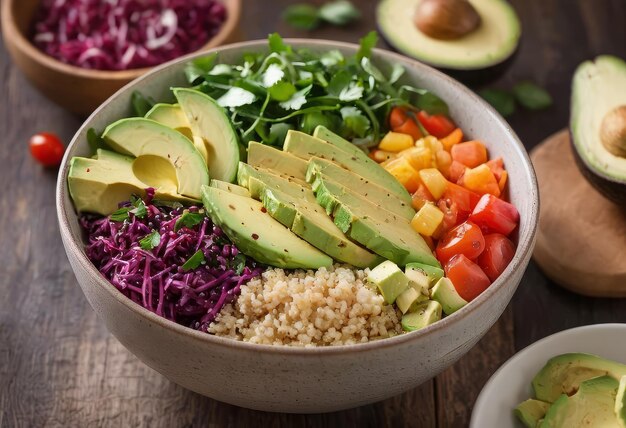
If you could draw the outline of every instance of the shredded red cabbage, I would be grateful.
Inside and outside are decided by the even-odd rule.
[[[227,13],[223,4],[215,0],[43,0],[38,12],[33,39],[36,46],[49,55],[66,63],[89,69],[120,70],[153,66],[162,63],[198,49],[214,36],[223,24]]]
[[[198,207],[166,207],[152,201],[153,191],[149,190],[140,208],[131,210],[124,221],[114,221],[109,217],[86,215],[81,217],[80,222],[88,237],[86,254],[102,274],[121,292],[135,302],[160,316],[204,332],[225,304],[232,302],[239,295],[242,285],[264,271],[254,260],[243,255],[228,239],[220,228],[212,224],[209,218],[203,214],[199,223],[190,227],[180,226],[176,231],[176,224],[184,213],[202,213]],[[159,234],[158,244],[150,250],[142,249],[140,241],[155,231]],[[197,268],[186,270],[182,267],[199,250],[204,254],[204,260]],[[119,206],[134,208],[129,201]]]

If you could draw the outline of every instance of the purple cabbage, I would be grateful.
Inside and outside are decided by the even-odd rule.
[[[216,34],[226,19],[226,9],[221,2],[213,0],[42,0],[34,27],[33,43],[45,53],[63,62],[87,69],[120,70],[153,66],[197,50]]]
[[[102,274],[122,293],[138,304],[160,316],[204,332],[226,303],[232,303],[239,294],[242,285],[262,272],[263,268],[252,259],[245,256],[231,243],[220,228],[212,224],[211,220],[200,212],[198,207],[165,206],[152,201],[153,191],[148,190],[144,202],[140,199],[120,204],[122,216],[128,217],[122,221],[115,221],[109,217],[83,215],[79,220],[87,236],[86,254]],[[184,269],[186,262],[199,252],[204,256],[204,260],[197,268]],[[183,215],[189,216],[195,214],[196,224],[183,225],[184,221],[179,221]],[[153,249],[146,249],[145,239],[154,236]]]

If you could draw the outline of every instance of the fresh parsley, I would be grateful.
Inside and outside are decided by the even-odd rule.
[[[205,217],[204,213],[196,213],[185,210],[181,216],[177,220],[174,227],[174,231],[176,232],[182,228],[182,227],[191,228],[199,224],[203,221]]]
[[[149,234],[147,235],[139,241],[140,247],[145,250],[151,250],[157,247],[160,243],[160,234],[155,230],[154,230]]]
[[[144,218],[147,214],[147,208],[145,204],[142,199],[132,194],[130,203],[131,202],[130,206],[121,207],[110,215],[109,218],[113,221],[118,222],[122,222],[130,218],[130,214],[132,214],[138,218]]]
[[[358,9],[349,0],[336,0],[324,4],[318,8],[308,3],[303,3],[291,5],[286,8],[282,16],[284,21],[296,28],[306,30],[312,30],[318,27],[323,23],[339,26],[343,26],[359,19],[361,15]]]
[[[191,256],[182,266],[183,271],[187,271],[192,270],[198,268],[205,260],[204,253],[201,251],[203,250],[199,250]]]

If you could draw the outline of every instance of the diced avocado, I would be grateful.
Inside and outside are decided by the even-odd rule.
[[[207,153],[207,165],[212,178],[228,182],[234,182],[240,157],[240,148],[237,136],[228,117],[222,107],[218,105],[216,101],[209,96],[197,90],[186,88],[175,88],[173,91],[181,108],[186,116],[194,137],[200,137],[206,145]]]
[[[269,170],[282,177],[290,177],[298,180],[304,184],[306,181],[307,162],[291,154],[270,146],[251,141],[248,146],[248,156],[247,163],[252,166]]]
[[[620,383],[612,376],[599,376],[581,382],[576,393],[570,396],[563,394],[550,406],[539,428],[568,428],[587,427],[622,428],[614,411],[617,392]]]
[[[320,177],[312,184],[317,200],[333,218],[336,225],[351,238],[377,254],[402,266],[412,262],[417,262],[439,266],[439,263],[421,236],[415,232],[407,221],[362,198],[340,184]]]
[[[399,295],[396,300],[396,304],[403,314],[407,312],[412,305],[417,302],[426,297],[414,288],[413,287],[409,287]]]
[[[396,264],[391,261],[387,260],[377,266],[370,271],[368,275],[368,279],[371,283],[375,284],[385,300],[385,303],[392,304],[396,301],[397,297],[403,293],[408,287],[408,279]]]
[[[562,394],[566,394],[570,395],[577,390],[581,382],[594,377],[608,375],[619,381],[626,373],[626,365],[615,362],[593,355],[581,353],[567,353],[551,358],[541,370],[537,373],[532,382],[533,388],[537,399],[548,402],[553,402]]]
[[[420,263],[408,263],[405,268],[405,274],[411,279],[414,274],[420,273],[423,275],[427,276],[429,280],[429,284],[428,288],[432,288],[438,280],[439,281],[444,275],[444,271],[439,267],[424,264]]]
[[[163,193],[178,194],[199,200],[201,196],[201,186],[210,183],[206,164],[198,151],[190,140],[171,128],[152,120],[141,118],[125,118],[117,121],[108,126],[105,130],[102,137],[110,147],[120,153],[132,155],[138,158],[133,161],[133,172],[138,179],[149,186]]]
[[[519,404],[514,410],[514,413],[526,428],[537,428],[539,421],[543,419],[551,404],[539,400],[529,399]]]
[[[443,311],[446,315],[450,315],[468,304],[457,292],[453,284],[449,279],[444,277],[440,279],[432,289],[431,294],[431,298],[441,304]]]
[[[372,201],[376,201],[382,205],[388,210],[411,221],[416,211],[412,208],[411,203],[401,199],[392,192],[376,184],[349,170],[342,167],[335,163],[322,158],[312,157],[309,161],[306,178],[308,182],[314,182],[316,174],[322,174],[331,179],[342,184],[356,193],[365,198]]]
[[[247,188],[230,183],[214,179],[210,179],[210,186],[232,193],[250,198],[251,197],[250,193]]]
[[[209,186],[202,186],[202,198],[207,214],[215,224],[219,226],[240,251],[261,263],[282,268],[296,268],[317,269],[321,267],[329,267],[332,263],[332,259],[303,240],[270,216],[259,201]]]
[[[415,311],[407,313],[402,316],[401,323],[403,330],[408,331],[413,331],[421,329],[440,320],[442,315],[442,306],[434,300],[419,304],[415,309]]]
[[[392,175],[374,161],[368,157],[360,158],[333,145],[322,140],[298,131],[289,130],[284,145],[284,151],[291,153],[296,156],[308,161],[314,156],[320,158],[329,160],[336,163],[341,166],[388,190],[407,203],[411,203],[411,197],[401,183]]]
[[[616,397],[614,410],[618,420],[622,428],[626,428],[626,376],[622,376],[619,385]]]
[[[428,295],[430,287],[430,279],[423,271],[406,267],[405,268],[405,275],[409,278],[410,286],[414,288],[422,294]]]

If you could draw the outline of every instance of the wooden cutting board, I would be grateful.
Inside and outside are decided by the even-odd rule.
[[[540,198],[540,216],[537,241],[533,257],[547,276],[567,289],[584,295],[600,297],[626,297],[626,209],[612,203],[597,192],[584,178],[575,165],[568,131],[564,130],[548,138],[530,153],[538,178]]]

